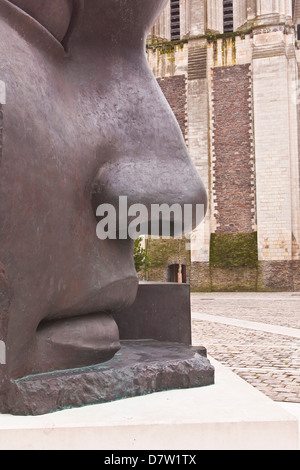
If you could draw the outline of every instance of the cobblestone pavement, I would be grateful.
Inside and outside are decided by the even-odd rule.
[[[193,344],[205,346],[208,350],[208,354],[223,364],[231,368],[235,373],[275,401],[300,403],[300,293],[204,293],[191,295],[193,324]],[[280,334],[270,332],[270,325],[277,325]],[[252,322],[248,328],[238,325],[239,321]],[[208,321],[209,317],[201,321],[201,314],[210,315],[213,321]],[[237,320],[234,325],[229,324],[232,319]]]

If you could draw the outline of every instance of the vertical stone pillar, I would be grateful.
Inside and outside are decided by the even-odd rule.
[[[299,159],[299,151],[298,147],[299,143],[298,128],[298,66],[294,47],[295,39],[294,34],[290,34],[286,39],[287,43],[288,71],[289,121],[290,162],[291,168],[291,184],[292,214],[292,260],[300,260],[300,198]]]
[[[171,39],[171,30],[170,5],[170,1],[168,1],[168,2],[161,14],[152,28],[151,31],[148,36],[148,41],[151,42],[157,40],[157,39],[170,41]]]
[[[281,0],[285,2],[285,12],[286,16],[291,17],[292,19],[293,15],[293,1],[291,0]]]
[[[188,0],[189,4],[190,18],[190,27],[189,36],[197,36],[205,34],[206,24],[205,26],[206,11],[205,13],[207,1],[203,0]],[[182,3],[187,0],[181,0],[181,4]],[[183,15],[183,9],[181,13]]]
[[[247,0],[247,20],[249,21],[253,20],[256,16],[256,0]]]
[[[211,0],[207,2],[207,29],[214,32],[223,33],[223,0]]]
[[[234,29],[235,31],[245,25],[247,21],[247,0],[239,0],[238,2],[234,2],[233,5]]]
[[[253,68],[253,98],[254,102],[256,177],[258,241],[259,260],[266,261],[283,261],[292,260],[292,240],[293,226],[291,206],[293,198],[291,180],[292,176],[291,151],[291,112],[289,68],[283,33],[278,31],[273,33],[259,34],[254,37]],[[293,147],[293,153],[297,151]]]
[[[209,122],[208,95],[207,68],[207,44],[205,40],[194,40],[189,42],[188,75],[188,100],[187,104],[188,126],[188,144],[189,152],[195,165],[199,172],[206,188],[209,189]],[[208,212],[204,222],[196,230],[193,234],[191,241],[191,262],[209,262],[210,226],[210,216]]]
[[[180,22],[181,28],[180,26],[181,32],[181,38],[187,38],[190,36],[191,24],[191,0],[180,0]]]

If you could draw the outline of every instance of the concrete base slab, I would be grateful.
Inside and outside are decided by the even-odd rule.
[[[299,433],[299,447],[298,447],[300,451],[300,403],[282,402],[279,404],[288,412],[296,417],[298,421]]]
[[[210,358],[216,370],[216,381],[214,385],[201,388],[163,392],[141,397],[127,399],[116,402],[90,406],[78,409],[66,410],[43,416],[19,417],[8,415],[0,415],[0,450],[54,450],[124,450],[128,451],[143,450],[184,450],[299,450],[299,436],[298,419],[281,406],[265,396],[234,374],[229,370]]]

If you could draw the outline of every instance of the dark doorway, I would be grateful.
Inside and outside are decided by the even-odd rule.
[[[180,266],[179,264],[173,264],[168,266],[168,282],[173,282],[177,283],[180,282],[179,270]],[[186,265],[181,265],[181,281],[182,283],[186,283],[187,282],[186,277]]]

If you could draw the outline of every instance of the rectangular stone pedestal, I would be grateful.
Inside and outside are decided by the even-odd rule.
[[[190,285],[186,284],[170,283],[142,282],[139,285],[137,296],[133,305],[113,316],[119,328],[121,340],[146,339],[152,339],[160,341],[177,342],[188,345],[191,345],[191,316],[190,293]]]

